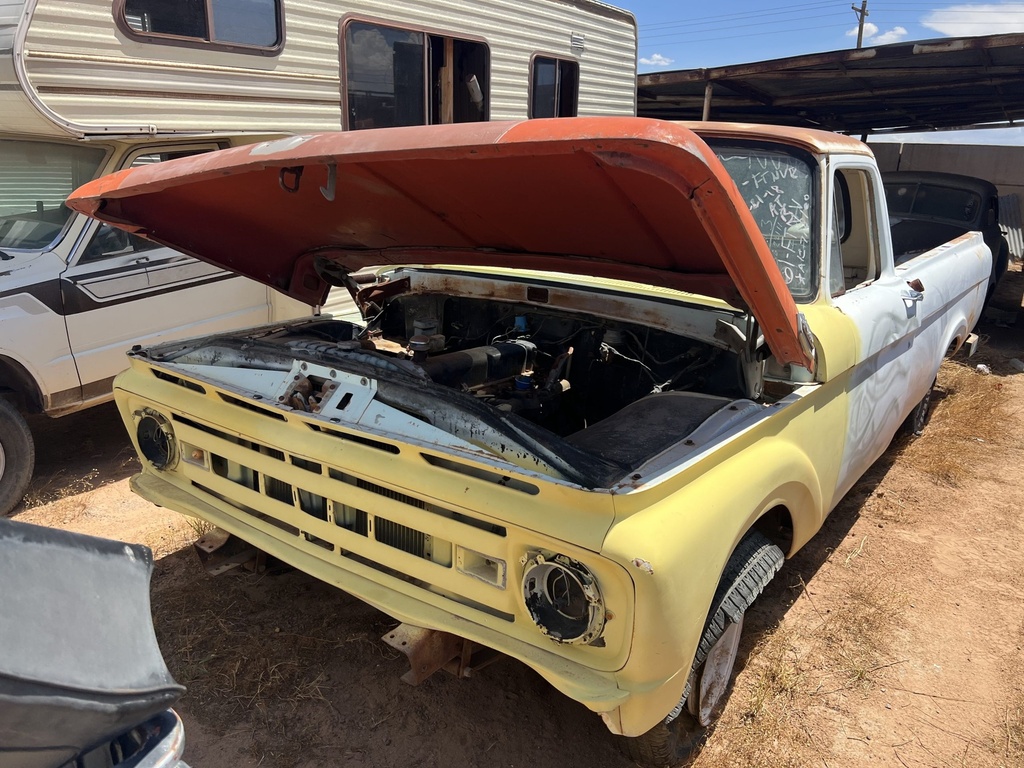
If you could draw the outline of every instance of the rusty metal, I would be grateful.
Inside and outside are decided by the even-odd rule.
[[[501,658],[502,654],[492,649],[481,646],[467,639],[442,631],[428,629],[407,624],[402,624],[381,638],[384,642],[404,654],[410,662],[410,670],[400,678],[409,685],[418,685],[439,670],[443,669],[459,678],[467,678]]]
[[[463,647],[463,651],[457,659],[453,659],[445,665],[443,669],[459,678],[470,678],[478,671],[492,664],[502,658],[503,654],[497,651],[465,640]]]
[[[265,554],[255,547],[223,530],[215,528],[194,542],[193,546],[205,570],[211,575],[215,576],[240,566],[247,565],[249,569],[258,572],[265,568]]]
[[[464,639],[452,634],[406,624],[402,624],[382,637],[384,642],[404,654],[410,662],[410,670],[403,675],[401,679],[411,685],[418,685],[455,658],[460,657],[463,651]]]

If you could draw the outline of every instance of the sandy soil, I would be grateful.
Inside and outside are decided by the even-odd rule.
[[[954,407],[977,382],[976,360],[947,367],[932,424],[920,440],[895,444],[833,513],[818,536],[785,567],[748,616],[734,692],[721,722],[694,763],[704,768],[723,766],[1024,766],[1024,568],[1024,486],[1019,482],[1024,452],[1024,374],[1015,373],[1007,360],[1024,357],[1022,329],[988,324],[982,359],[993,369],[981,388],[985,417],[965,416]],[[39,457],[37,476],[16,519],[146,543],[158,557],[153,583],[154,624],[171,671],[190,689],[179,705],[189,741],[185,757],[194,768],[253,768],[257,766],[628,766],[596,716],[558,694],[532,671],[506,658],[465,682],[440,672],[416,689],[399,681],[406,662],[378,639],[396,622],[346,595],[293,570],[207,577],[189,546],[197,532],[182,518],[131,495],[126,480],[138,467],[113,407],[105,406],[55,422],[35,422]],[[996,305],[1012,315],[1020,309],[1023,280],[1014,270],[1002,288]],[[959,458],[959,476],[935,472],[938,462]]]

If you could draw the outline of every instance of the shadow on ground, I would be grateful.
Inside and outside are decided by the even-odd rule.
[[[50,502],[85,492],[123,479],[139,471],[140,467],[121,419],[113,403],[108,403],[57,419],[39,415],[30,418],[29,424],[35,442],[36,462],[34,474],[22,504],[14,513]]]

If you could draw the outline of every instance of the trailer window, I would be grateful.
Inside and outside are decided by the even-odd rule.
[[[2,140],[0,144],[0,260],[7,249],[41,250],[47,248],[59,238],[72,214],[64,203],[67,196],[79,186],[94,179],[106,154],[105,149],[34,141]]]
[[[282,41],[282,21],[280,0],[123,0],[121,19],[130,31],[151,41],[195,41],[219,46],[267,49],[276,49]]]
[[[530,107],[530,117],[535,118],[576,116],[578,108],[579,65],[577,61],[538,57],[534,58],[532,65]]]
[[[358,129],[429,124],[483,121],[488,119],[488,50],[485,44],[413,30],[394,28],[366,22],[351,22],[346,25],[343,40],[348,129]]]

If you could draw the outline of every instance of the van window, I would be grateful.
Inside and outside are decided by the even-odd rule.
[[[579,64],[573,60],[563,60],[538,56],[534,58],[532,65],[530,105],[530,117],[535,118],[576,116],[578,107]]]
[[[0,140],[0,251],[11,249],[40,250],[47,248],[59,238],[72,213],[64,204],[66,197],[79,186],[94,179],[107,151],[101,148],[23,140]]]
[[[123,21],[132,32],[154,39],[166,36],[215,44],[273,49],[282,41],[280,0],[123,0]]]
[[[158,244],[105,223],[100,223],[79,259],[80,265],[118,256],[126,256],[145,252],[160,247]],[[191,156],[216,150],[221,147],[212,144],[199,147],[180,148],[169,150],[157,150],[136,155],[127,167],[134,168],[158,163],[173,159]]]
[[[485,44],[413,30],[394,28],[366,22],[351,22],[346,25],[343,38],[348,129],[356,129],[432,124],[484,121],[488,119],[488,50]]]

